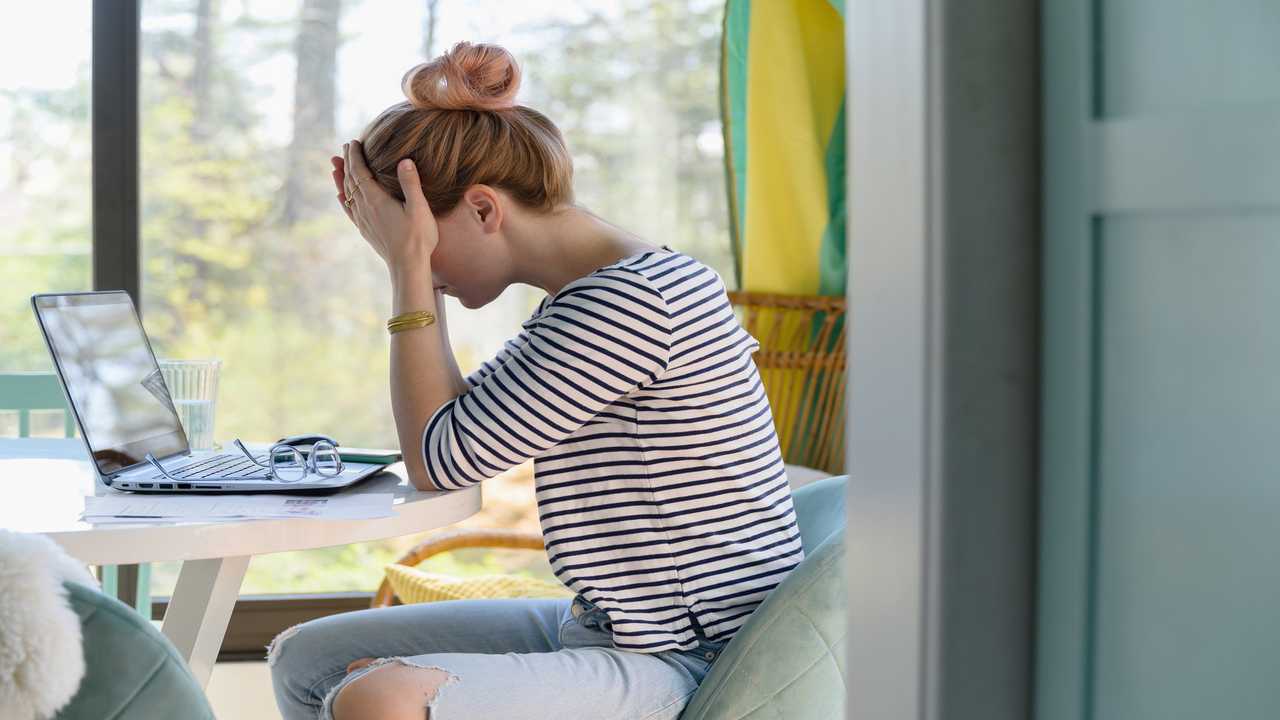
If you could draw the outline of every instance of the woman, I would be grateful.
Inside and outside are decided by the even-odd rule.
[[[501,47],[461,43],[439,58],[409,71],[402,84],[409,101],[386,110],[334,163],[338,198],[362,235],[388,265],[392,289],[391,384],[394,416],[409,478],[420,489],[456,489],[472,485],[534,457],[540,523],[554,572],[579,598],[568,600],[477,600],[402,606],[326,618],[286,631],[269,652],[278,701],[285,718],[509,718],[677,718],[723,645],[803,556],[770,410],[749,354],[758,346],[736,323],[718,275],[689,257],[646,242],[599,219],[573,203],[571,158],[556,127],[540,113],[516,104],[520,68]],[[483,307],[514,282],[542,288],[548,297],[499,356],[463,380],[449,351],[440,294],[454,295],[467,308]]]

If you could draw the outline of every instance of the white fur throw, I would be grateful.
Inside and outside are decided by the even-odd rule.
[[[70,606],[62,582],[66,580],[97,588],[98,583],[83,565],[69,556],[53,541],[41,535],[11,532],[0,528],[0,718],[7,720],[34,720],[51,716],[69,702],[77,691],[85,670],[79,617]]]

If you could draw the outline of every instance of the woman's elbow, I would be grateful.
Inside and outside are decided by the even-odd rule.
[[[432,480],[432,475],[428,469],[425,453],[416,457],[409,453],[404,453],[403,462],[406,476],[412,486],[416,489],[422,491],[435,491],[445,489]]]
[[[410,484],[416,489],[422,491],[436,491],[444,489],[435,484],[425,470],[421,468],[409,468],[407,473]]]

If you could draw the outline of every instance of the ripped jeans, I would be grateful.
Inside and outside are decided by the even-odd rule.
[[[339,689],[371,668],[346,673],[347,664],[364,657],[393,658],[407,665],[442,669],[452,677],[429,704],[431,720],[506,720],[513,717],[553,720],[661,720],[678,718],[725,643],[702,640],[695,650],[640,653],[614,648],[606,614],[580,599],[500,599],[444,601],[354,612],[319,619],[285,632],[273,644],[269,657],[277,704],[285,720],[332,720],[330,705]]]

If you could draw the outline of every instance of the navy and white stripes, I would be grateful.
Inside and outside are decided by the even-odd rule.
[[[803,556],[769,405],[750,355],[758,345],[736,322],[718,275],[696,261],[678,253],[649,253],[620,261],[569,285],[543,303],[515,340],[470,378],[471,392],[443,406],[426,425],[424,445],[428,475],[440,489],[465,488],[535,457],[536,492],[544,538],[554,571],[565,584],[608,613],[618,647],[646,652],[695,647],[694,618],[711,640],[726,640]]]

